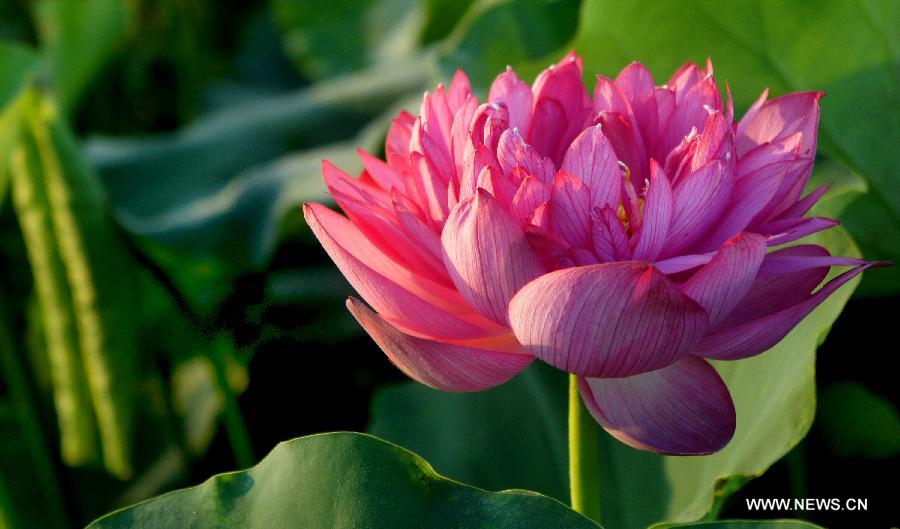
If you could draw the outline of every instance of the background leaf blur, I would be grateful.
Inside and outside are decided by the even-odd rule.
[[[329,201],[320,178],[321,158],[357,173],[356,146],[379,154],[389,120],[401,107],[416,111],[422,93],[463,67],[481,96],[506,64],[528,79],[572,48],[584,56],[588,86],[595,72],[611,76],[633,59],[647,63],[661,84],[683,61],[713,59],[720,82],[730,81],[739,114],[767,85],[775,95],[794,90],[825,90],[816,182],[835,182],[819,213],[838,216],[866,258],[900,261],[900,26],[900,6],[891,0],[764,1],[450,0],[250,0],[223,7],[209,0],[0,0],[0,528],[79,527],[113,509],[253,463],[280,441],[303,434],[367,428],[426,457],[440,473],[486,488],[526,487],[566,502],[564,386],[552,370],[536,367],[504,386],[478,395],[441,395],[403,381],[346,312],[342,301],[352,291],[305,228],[299,206],[306,201]],[[754,425],[740,432],[734,446],[716,456],[681,461],[650,456],[605,440],[605,527],[614,529],[703,517],[804,517],[825,525],[859,523],[848,513],[747,511],[743,497],[866,496],[876,524],[896,523],[886,491],[873,485],[898,461],[897,390],[883,354],[900,291],[900,267],[868,274],[825,339],[849,287],[775,350],[744,365],[722,365],[736,395],[764,400],[768,407],[738,412]],[[789,522],[749,525],[729,522],[697,528],[806,527]],[[741,370],[771,372],[767,387],[744,381]],[[854,247],[843,231],[834,233],[827,244]],[[818,416],[815,412],[814,382],[821,389]]]

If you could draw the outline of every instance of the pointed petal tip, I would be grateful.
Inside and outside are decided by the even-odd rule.
[[[480,391],[504,383],[530,364],[533,359],[530,355],[469,347],[406,334],[358,299],[351,297],[346,302],[349,311],[395,366],[411,378],[425,385],[442,391],[455,392],[469,392]]]

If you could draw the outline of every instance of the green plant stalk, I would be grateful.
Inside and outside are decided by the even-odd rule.
[[[213,340],[211,356],[211,360],[214,367],[216,383],[222,394],[224,404],[223,417],[227,434],[237,464],[242,470],[251,466],[255,463],[250,437],[239,407],[236,396],[228,380],[226,350],[227,346],[223,344],[224,337],[220,336]]]
[[[43,180],[31,176],[37,173],[37,158],[36,149],[30,136],[24,135],[9,159],[13,202],[21,229],[34,281],[35,290],[41,309],[41,324],[45,337],[52,378],[53,394],[60,434],[62,459],[69,465],[75,466],[88,464],[97,460],[98,450],[96,425],[81,362],[70,293],[56,243],[54,239],[50,208]]]
[[[96,178],[78,156],[75,142],[58,119],[54,104],[36,94],[26,113],[27,129],[37,148],[38,166],[31,177],[43,180],[49,207],[50,221],[69,289],[83,369],[82,375],[86,381],[97,424],[104,466],[114,475],[123,480],[132,476],[132,434],[135,391],[132,378],[137,348],[132,320],[128,318],[124,309],[133,303],[128,276],[130,263],[124,258],[103,211],[102,191]]]
[[[577,375],[570,375],[569,394],[569,409],[568,414],[570,490],[571,506],[575,511],[596,522],[600,523],[600,482],[598,426],[585,407],[582,402],[578,387]]]

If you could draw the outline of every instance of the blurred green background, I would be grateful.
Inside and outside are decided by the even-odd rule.
[[[830,205],[868,259],[900,260],[900,2],[888,0],[765,1],[449,0],[288,0],[215,2],[207,0],[0,0],[0,528],[78,528],[104,512],[256,462],[278,442],[298,435],[335,430],[375,431],[403,445],[416,443],[378,417],[408,385],[343,309],[349,288],[304,225],[299,206],[306,201],[329,202],[319,175],[322,158],[357,172],[356,146],[379,153],[390,118],[401,108],[416,109],[422,92],[463,67],[480,96],[508,63],[526,80],[573,48],[584,57],[588,84],[595,72],[611,76],[633,59],[647,63],[661,85],[683,61],[713,59],[720,82],[729,81],[739,113],[767,86],[775,96],[792,90],[824,90],[816,181],[834,181]],[[881,524],[897,523],[896,510],[880,481],[896,475],[900,441],[895,361],[900,267],[868,273],[818,352],[818,411],[810,435],[766,473],[715,507],[731,517],[791,516],[842,526],[853,517],[833,512],[748,512],[745,497],[870,497],[868,517]],[[436,470],[487,488],[531,487],[566,501],[564,488],[540,469],[501,476],[450,457]],[[516,405],[509,395],[489,393],[486,403]],[[554,461],[566,456],[560,453],[529,455]],[[424,446],[408,446],[441,461]]]

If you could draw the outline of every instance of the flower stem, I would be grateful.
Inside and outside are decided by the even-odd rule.
[[[574,510],[596,522],[600,522],[600,488],[599,449],[598,426],[582,403],[578,387],[577,375],[570,375],[569,394],[569,421],[568,425],[569,441],[569,460],[571,505]]]

